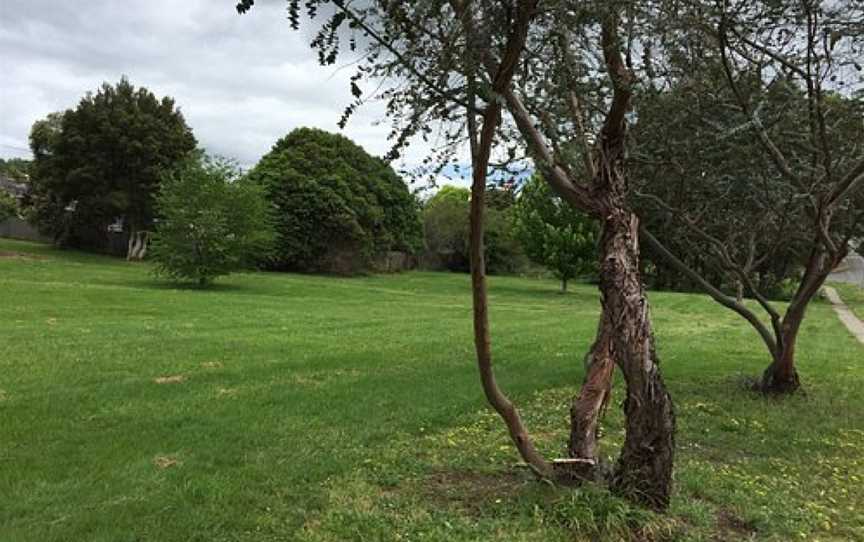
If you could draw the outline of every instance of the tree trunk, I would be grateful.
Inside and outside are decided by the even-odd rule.
[[[562,278],[561,281],[561,293],[565,293],[567,292],[567,288],[568,282],[567,278]]]
[[[580,393],[574,400],[570,408],[571,426],[568,450],[570,458],[587,460],[579,467],[579,471],[574,471],[572,476],[587,479],[597,479],[601,473],[601,465],[598,451],[599,425],[611,395],[612,376],[614,369],[614,361],[612,357],[612,348],[611,323],[604,313],[601,317],[596,340],[586,358],[586,373]]]
[[[792,394],[800,389],[800,382],[795,363],[796,344],[800,328],[804,318],[809,299],[805,300],[796,300],[789,309],[784,318],[776,341],[777,347],[774,353],[772,362],[763,373],[760,388],[762,392],[772,394]]]
[[[149,233],[145,231],[140,231],[135,229],[131,229],[127,249],[127,261],[138,261],[143,260],[146,255],[149,237]]]
[[[659,511],[665,510],[669,505],[674,455],[675,417],[673,405],[660,373],[651,324],[649,307],[639,272],[639,242],[637,217],[620,206],[608,207],[601,236],[601,279],[600,284],[604,317],[610,322],[611,354],[620,368],[626,381],[627,395],[624,404],[626,419],[626,438],[610,484],[615,493]]]
[[[800,390],[800,382],[795,363],[795,356],[797,340],[809,304],[824,284],[829,274],[846,255],[848,251],[839,251],[829,255],[819,248],[818,243],[811,253],[804,275],[794,296],[783,318],[782,324],[776,332],[776,344],[772,362],[763,373],[760,388],[764,393],[779,394],[790,394]]]
[[[800,389],[800,382],[795,365],[795,341],[798,338],[791,334],[783,333],[784,341],[788,341],[773,361],[763,373],[760,385],[761,390],[765,393],[781,395],[782,394],[791,394]]]

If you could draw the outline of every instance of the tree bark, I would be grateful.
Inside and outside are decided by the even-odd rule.
[[[562,278],[561,281],[561,293],[566,293],[567,291],[568,281],[566,278]]]
[[[800,390],[800,381],[795,364],[795,351],[797,336],[801,321],[794,322],[784,319],[782,338],[782,348],[775,356],[772,362],[764,371],[760,385],[761,390],[766,393],[775,394],[790,394]]]
[[[772,362],[763,373],[759,387],[764,393],[779,394],[790,394],[800,390],[800,380],[797,372],[795,355],[798,335],[810,303],[824,284],[829,274],[847,254],[849,250],[839,250],[828,254],[817,242],[809,257],[805,272],[785,314],[779,329],[775,328],[776,347],[772,353]]]
[[[649,306],[639,272],[639,248],[638,217],[621,207],[610,208],[604,221],[601,237],[601,279],[600,284],[604,316],[611,322],[611,352],[625,378],[628,393],[623,406],[626,417],[626,438],[610,484],[614,492],[658,511],[665,510],[669,505],[674,454],[675,416],[673,405],[660,373],[651,324]]]
[[[146,254],[149,236],[149,232],[131,229],[127,249],[127,261],[138,261],[143,260]]]
[[[615,365],[612,355],[612,346],[611,323],[604,312],[599,325],[597,337],[586,358],[586,372],[580,393],[573,401],[570,409],[571,425],[568,453],[571,458],[587,460],[582,473],[575,475],[585,478],[594,479],[600,474],[600,460],[598,452],[599,426],[611,395],[612,377]]]
[[[538,476],[549,478],[553,475],[553,467],[535,447],[516,407],[498,386],[493,370],[484,248],[485,192],[490,155],[496,131],[501,121],[502,103],[498,100],[490,100],[482,112],[482,126],[478,126],[476,113],[469,110],[467,124],[472,160],[472,180],[470,210],[470,254],[472,289],[474,340],[478,366],[484,394],[490,404],[502,418],[521,457]],[[510,36],[499,66],[494,72],[492,91],[499,93],[509,86],[526,40],[529,24],[535,14],[536,2],[520,2],[515,27]],[[469,98],[473,106],[475,99],[475,85],[473,76],[468,77]],[[463,18],[467,34],[472,35],[471,23],[469,18]],[[464,5],[454,1],[454,8],[462,17]]]

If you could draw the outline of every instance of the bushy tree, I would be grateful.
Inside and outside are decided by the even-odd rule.
[[[260,187],[240,177],[238,170],[230,163],[217,159],[198,157],[189,160],[163,176],[160,191],[155,199],[159,218],[151,249],[156,274],[176,280],[190,280],[204,286],[216,278],[251,266],[265,257],[272,246],[274,235],[270,207]]]
[[[423,224],[427,252],[437,264],[451,271],[468,272],[470,267],[469,210],[471,193],[469,189],[445,185],[425,204],[423,211]],[[512,215],[513,196],[511,191],[491,187],[486,194],[487,214],[487,222],[484,234],[484,247],[488,272],[493,273],[504,273],[516,271],[523,266],[524,255],[514,230]]]
[[[315,271],[350,273],[367,270],[373,266],[375,259],[389,251],[417,252],[421,245],[422,234],[418,203],[400,177],[383,161],[370,155],[346,137],[317,129],[299,128],[280,139],[249,174],[249,179],[262,186],[276,210],[277,243],[269,266],[282,270]]]
[[[599,230],[596,222],[581,212],[568,205],[553,193],[548,184],[540,176],[535,174],[524,187],[514,207],[514,218],[515,232],[527,256],[536,263],[545,266],[560,279],[562,292],[566,292],[568,281],[581,275],[594,274],[597,270],[597,246]]]
[[[146,88],[136,88],[125,78],[115,85],[105,84],[94,94],[88,92],[75,109],[50,115],[34,124],[30,138],[34,161],[31,174],[31,216],[42,231],[52,235],[59,245],[99,249],[105,244],[108,226],[120,217],[130,238],[129,257],[143,257],[147,231],[152,224],[154,197],[162,174],[189,155],[197,147],[194,136],[171,98],[158,98]]]

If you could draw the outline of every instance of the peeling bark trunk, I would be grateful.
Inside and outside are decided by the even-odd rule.
[[[585,478],[594,479],[600,474],[600,460],[598,452],[599,426],[611,396],[612,376],[614,369],[614,361],[612,357],[612,347],[611,324],[604,313],[601,318],[597,337],[586,359],[586,374],[579,394],[574,400],[570,408],[571,426],[568,453],[571,458],[588,460],[582,470],[586,472],[575,475]]]
[[[669,505],[674,454],[675,415],[671,398],[661,377],[651,324],[649,307],[639,272],[639,251],[638,218],[620,206],[610,209],[604,221],[601,239],[601,290],[604,315],[611,323],[611,354],[623,373],[627,387],[627,396],[624,402],[627,435],[610,484],[615,493],[659,511],[665,510]]]
[[[127,261],[138,261],[143,260],[147,252],[149,237],[149,232],[135,230],[131,230],[127,247]]]

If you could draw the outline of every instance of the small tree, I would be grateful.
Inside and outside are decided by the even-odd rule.
[[[545,266],[561,280],[561,291],[566,293],[568,281],[581,275],[597,273],[597,245],[598,229],[597,224],[583,213],[568,205],[552,193],[550,186],[540,176],[535,174],[522,191],[514,207],[514,223],[516,235],[526,254],[533,262]]]
[[[156,198],[156,206],[159,218],[152,248],[152,256],[156,263],[155,273],[176,280],[193,280],[203,287],[218,277],[251,266],[268,252],[275,238],[268,205],[261,189],[255,184],[241,178],[235,166],[222,160],[205,158],[189,159],[175,170],[163,176],[161,189]]]

